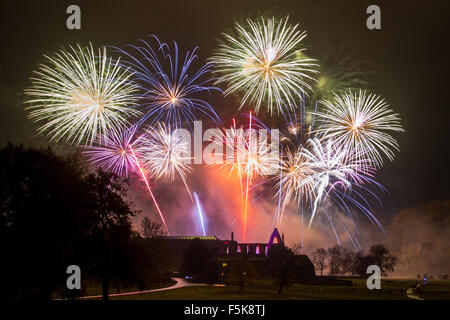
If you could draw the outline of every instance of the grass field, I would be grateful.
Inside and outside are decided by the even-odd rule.
[[[359,280],[352,279],[353,286],[317,286],[293,285],[285,289],[281,295],[277,293],[276,288],[252,287],[248,287],[241,293],[238,287],[229,286],[221,287],[214,286],[196,287],[187,287],[170,290],[137,295],[129,296],[112,297],[112,299],[155,300],[266,300],[293,300],[325,299],[332,300],[336,299],[367,300],[411,300],[406,295],[406,290],[418,280],[402,279],[382,280],[381,290],[370,290],[366,288],[365,280]],[[431,299],[441,299],[450,300],[450,281],[432,281],[421,287],[420,297],[426,300]]]

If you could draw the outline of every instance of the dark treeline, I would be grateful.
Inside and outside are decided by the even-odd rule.
[[[80,157],[76,155],[64,157],[57,156],[52,149],[35,149],[9,144],[0,150],[0,249],[2,256],[0,267],[0,294],[2,299],[49,299],[53,296],[69,297],[84,294],[85,282],[80,290],[66,290],[67,269],[68,265],[78,265],[81,269],[83,282],[88,281],[98,283],[106,300],[110,286],[133,285],[143,288],[148,285],[148,279],[162,280],[166,277],[162,271],[157,276],[148,277],[143,270],[155,270],[158,259],[149,259],[135,243],[128,240],[139,237],[132,228],[131,218],[138,213],[133,204],[126,199],[126,191],[127,181],[113,174],[102,171],[89,172]],[[153,231],[147,231],[147,237]]]
[[[375,265],[379,266],[383,276],[386,276],[388,272],[394,272],[394,266],[396,265],[397,259],[395,256],[391,255],[389,250],[382,244],[372,245],[368,253],[358,252],[353,251],[347,248],[341,247],[337,245],[327,250],[323,248],[316,249],[312,255],[312,260],[316,269],[316,274],[321,276],[326,273],[331,276],[346,275],[358,276],[363,277],[367,277],[367,267],[371,265]]]

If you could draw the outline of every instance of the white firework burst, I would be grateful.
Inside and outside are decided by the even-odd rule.
[[[314,131],[324,139],[333,139],[335,143],[344,145],[349,150],[354,150],[358,154],[363,154],[371,158],[371,159],[377,167],[381,167],[383,162],[382,154],[386,155],[391,162],[394,157],[394,153],[392,149],[399,150],[398,143],[388,132],[404,132],[400,123],[400,119],[398,114],[389,109],[389,105],[379,96],[372,94],[368,94],[360,89],[359,93],[350,91],[342,95],[334,95],[335,99],[331,101],[325,100],[320,102],[325,106],[324,110],[315,113],[317,121],[322,125]]]
[[[280,175],[275,177],[274,180],[277,180],[276,188],[277,192],[277,196],[281,197],[281,213],[283,212],[286,206],[293,197],[298,203],[302,198],[308,203],[314,199],[314,180],[310,177],[315,174],[311,164],[305,156],[301,146],[297,150],[293,151],[288,149],[284,160],[282,161],[280,169]]]
[[[353,185],[360,185],[372,181],[371,176],[373,172],[372,162],[363,155],[357,154],[354,150],[350,151],[341,145],[337,144],[332,140],[328,140],[323,142],[316,138],[307,140],[307,148],[303,148],[301,152],[308,163],[309,168],[312,170],[312,174],[305,178],[302,183],[304,185],[310,185],[314,191],[314,202],[312,206],[312,212],[309,224],[311,226],[320,203],[328,194],[338,188],[343,189],[345,193],[347,190],[351,191]]]
[[[243,95],[240,106],[241,107],[246,103],[253,105],[257,114],[262,104],[266,104],[268,111],[272,114],[275,108],[278,113],[283,113],[285,108],[295,109],[298,100],[302,100],[302,95],[312,88],[307,82],[313,80],[312,75],[318,71],[313,68],[317,66],[312,59],[307,58],[303,53],[301,42],[306,36],[306,32],[298,30],[298,25],[288,24],[288,17],[278,20],[274,18],[265,19],[261,17],[260,21],[254,21],[247,19],[247,26],[235,25],[236,35],[224,34],[225,40],[211,59],[216,68],[216,72],[220,75],[216,83],[226,83],[228,86],[224,92],[225,96],[239,90]]]
[[[97,56],[91,44],[85,48],[79,45],[75,47],[69,46],[68,50],[64,49],[52,56],[45,56],[48,64],[41,64],[38,70],[32,78],[32,86],[25,90],[29,113],[28,117],[41,125],[38,129],[38,133],[45,133],[54,141],[63,141],[75,144],[85,143],[92,144],[98,134],[105,134],[109,132],[118,130],[128,124],[127,117],[141,114],[133,108],[137,100],[137,86],[130,81],[131,73],[120,65],[119,60],[115,61],[107,56],[106,48],[99,49]]]
[[[226,131],[225,140],[227,147],[236,151],[226,155],[226,164],[223,166],[229,169],[230,173],[237,172],[239,176],[247,176],[251,178],[271,176],[279,170],[279,163],[280,161],[278,152],[273,152],[271,143],[269,143],[268,137],[263,134],[264,131],[260,131],[256,129],[249,129],[245,130],[241,128],[237,129],[233,127]]]
[[[190,143],[185,140],[183,136],[172,133],[170,126],[167,126],[163,123],[159,123],[154,127],[149,127],[139,141],[139,145],[136,150],[136,152],[142,161],[145,168],[150,176],[156,179],[165,178],[173,180],[177,172],[189,192],[189,189],[186,180],[187,173],[191,171],[190,163],[192,158],[187,156],[189,149]]]

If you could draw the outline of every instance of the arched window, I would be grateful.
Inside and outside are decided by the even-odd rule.
[[[267,247],[269,247],[270,249],[270,247],[273,243],[275,239],[277,240],[278,244],[281,244],[282,242],[281,236],[280,235],[277,229],[278,228],[275,228],[271,236],[268,245],[267,243]]]

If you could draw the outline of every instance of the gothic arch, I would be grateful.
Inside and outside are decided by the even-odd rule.
[[[277,240],[278,244],[280,244],[282,243],[282,239],[277,228],[275,228],[272,234],[268,243],[267,248],[270,248],[272,246],[275,239]]]

